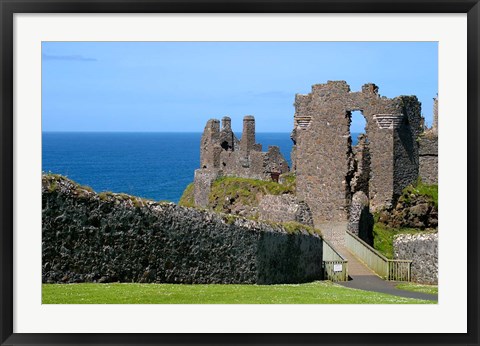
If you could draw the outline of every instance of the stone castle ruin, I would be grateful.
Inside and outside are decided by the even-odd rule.
[[[436,111],[439,101],[435,98],[433,127],[425,132],[421,106],[416,96],[399,96],[391,99],[380,95],[376,84],[365,84],[360,92],[352,92],[346,81],[330,81],[325,84],[314,84],[310,93],[305,95],[297,94],[295,98],[294,126],[291,136],[294,146],[291,154],[293,171],[296,176],[296,200],[306,204],[311,211],[314,225],[322,230],[335,223],[348,223],[348,229],[357,235],[369,212],[393,207],[405,187],[417,181],[420,176],[425,183],[437,183],[438,170],[437,135],[438,115]],[[195,204],[204,207],[208,205],[209,186],[218,176],[223,175],[269,180],[276,175],[290,170],[278,147],[269,147],[268,152],[262,152],[260,144],[255,143],[255,125],[253,116],[245,116],[242,137],[239,141],[232,132],[230,118],[224,117],[221,130],[219,120],[208,120],[201,141],[201,168],[195,172]],[[359,110],[366,119],[366,133],[361,135],[356,146],[352,146],[352,140],[350,131],[351,113]],[[326,232],[325,236],[334,242],[342,242],[341,236]]]
[[[200,146],[201,166],[195,171],[193,198],[197,206],[207,208],[213,181],[222,176],[250,178],[289,184],[292,189],[278,189],[285,194],[264,194],[255,190],[257,220],[239,217],[193,208],[181,207],[171,203],[154,202],[123,194],[104,193],[98,194],[64,177],[52,174],[42,175],[42,282],[93,282],[234,283],[266,284],[307,282],[320,279],[345,280],[350,276],[372,274],[354,255],[352,239],[367,249],[373,223],[372,211],[387,209],[387,213],[398,209],[397,201],[404,188],[419,178],[428,183],[438,183],[438,98],[434,103],[434,122],[431,129],[425,129],[419,100],[414,96],[381,97],[375,84],[365,84],[360,92],[352,92],[345,81],[334,81],[315,85],[308,95],[296,94],[291,169],[277,146],[271,146],[265,152],[255,139],[255,119],[251,116],[244,116],[242,137],[238,139],[232,131],[230,118],[212,119],[205,126]],[[400,269],[411,263],[413,280],[436,284],[438,277],[438,234],[398,235],[393,241],[395,268],[386,262],[385,278],[389,280],[391,272],[399,273],[393,280],[410,280]],[[352,111],[360,111],[366,119],[366,133],[360,136],[357,145],[353,146],[350,130]],[[429,203],[422,202],[403,210],[415,215]],[[243,181],[248,190],[254,185]],[[403,221],[408,214],[399,214]]]
[[[381,97],[378,93],[378,87],[372,83],[364,85],[361,92],[351,92],[345,81],[314,85],[309,95],[297,95],[295,101],[295,125],[292,135],[294,143],[294,165],[297,177],[297,195],[312,208],[315,225],[333,221],[347,221],[353,195],[360,190],[369,197],[370,207],[373,211],[382,208],[392,206],[404,187],[418,179],[419,156],[416,140],[422,130],[422,118],[420,112],[420,104],[416,97],[403,96],[392,99]],[[366,120],[366,138],[362,138],[356,148],[352,148],[350,129],[351,111],[361,111]]]
[[[232,176],[264,180],[277,179],[279,175],[289,171],[288,163],[280,152],[279,146],[269,146],[267,153],[262,151],[262,145],[257,143],[255,137],[255,120],[253,116],[247,115],[243,121],[243,130],[241,140],[237,139],[231,128],[231,120],[228,116],[222,119],[222,129],[218,119],[210,119],[206,125],[201,139],[200,160],[201,169],[195,170],[195,190],[194,194],[195,204],[203,207],[207,206],[211,183],[220,176]]]

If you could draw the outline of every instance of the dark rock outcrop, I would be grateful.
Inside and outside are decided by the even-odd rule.
[[[413,228],[424,229],[437,228],[438,224],[438,209],[432,199],[427,196],[416,195],[407,200],[402,198],[400,198],[395,207],[395,208],[390,211],[386,210],[379,213],[379,222],[383,223],[392,228]]]

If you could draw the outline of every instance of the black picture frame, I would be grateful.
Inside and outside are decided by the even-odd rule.
[[[388,344],[478,345],[479,305],[478,300],[479,278],[478,251],[480,247],[478,235],[479,156],[479,106],[480,100],[479,79],[479,27],[480,7],[479,0],[299,0],[252,0],[248,1],[204,0],[178,0],[86,0],[82,1],[48,0],[31,1],[0,0],[1,32],[1,71],[0,172],[0,219],[1,225],[0,240],[1,244],[0,257],[1,283],[0,314],[0,345],[180,345],[212,344],[221,345],[244,345],[277,344],[297,345],[304,344],[340,345],[353,344],[361,345]],[[326,333],[292,334],[101,334],[27,334],[13,333],[13,228],[13,182],[15,178],[13,170],[14,151],[13,124],[13,16],[17,13],[348,13],[467,13],[468,69],[468,211],[468,311],[468,332],[464,334],[340,334]]]

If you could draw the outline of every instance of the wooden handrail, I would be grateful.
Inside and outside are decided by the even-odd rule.
[[[412,260],[401,260],[389,259],[354,234],[347,230],[346,232],[348,237],[350,237],[352,244],[350,251],[360,258],[362,262],[379,275],[387,280],[406,281],[410,281],[411,273],[410,274]],[[374,257],[367,254],[371,253]],[[347,240],[347,247],[349,243]]]
[[[322,240],[330,249],[332,251],[339,257],[343,260],[346,261],[347,261],[342,255],[337,252],[330,242],[323,238],[322,239]]]
[[[367,243],[360,238],[354,234],[347,230],[346,232],[356,240],[360,242],[363,245],[370,251],[385,261],[389,261],[389,259],[372,247]]]

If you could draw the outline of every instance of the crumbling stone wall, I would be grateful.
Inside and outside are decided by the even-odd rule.
[[[369,244],[373,244],[373,230],[374,220],[373,216],[370,212],[369,207],[369,201],[367,195],[362,191],[358,191],[353,195],[352,202],[350,212],[350,216],[347,228],[350,232],[358,236],[363,240]]]
[[[267,153],[262,151],[262,145],[255,142],[255,121],[254,116],[244,116],[242,137],[239,141],[231,129],[231,119],[227,117],[222,118],[222,129],[220,130],[219,121],[215,119],[211,119],[207,122],[202,137],[200,151],[202,169],[215,169],[221,171],[223,175],[266,180],[271,180],[271,173],[283,174],[289,171],[288,163],[284,158],[277,146],[269,146]]]
[[[350,171],[352,176],[350,183],[350,187],[352,196],[357,192],[362,191],[367,197],[369,193],[370,165],[370,155],[369,151],[367,138],[365,134],[361,134],[358,138],[358,142],[357,145],[352,147],[352,158],[350,162],[353,166]]]
[[[438,97],[434,97],[433,116],[433,124],[431,129],[429,129],[419,137],[419,174],[423,182],[427,184],[438,184]]]
[[[307,204],[297,200],[295,196],[285,194],[283,195],[265,195],[260,202],[258,210],[259,212],[259,218],[262,220],[267,220],[279,222],[288,222],[292,221],[304,224],[309,226],[313,226],[313,221],[311,212]]]
[[[438,137],[432,132],[428,132],[419,137],[419,174],[423,182],[427,184],[438,184]]]
[[[421,106],[416,96],[402,96],[397,99],[399,99],[401,108],[401,112],[404,116],[403,120],[398,126],[394,134],[393,149],[393,161],[394,165],[393,178],[393,198],[385,205],[391,208],[401,194],[404,188],[418,179],[419,169],[418,139],[423,130],[423,119],[421,116]]]
[[[240,218],[231,220],[228,216],[176,206],[172,203],[158,203],[122,194],[97,194],[65,178],[50,175],[42,177],[42,282],[47,283],[101,282],[214,283],[248,283],[252,284],[295,283],[322,279],[321,263],[322,259],[322,238],[300,231],[291,235],[282,227]]]
[[[369,171],[368,195],[372,211],[392,205],[403,187],[416,180],[418,176],[418,149],[415,145],[417,135],[421,130],[420,104],[415,96],[390,99],[379,96],[377,86],[373,84],[364,85],[361,92],[350,92],[350,88],[343,80],[329,83],[313,85],[311,93],[306,95],[296,94],[295,104],[294,129],[291,136],[294,143],[294,165],[297,177],[297,197],[307,203],[312,211],[315,225],[320,225],[327,222],[344,222],[348,220],[352,195],[352,185],[357,183],[355,165],[355,156],[352,149],[350,132],[351,112],[360,110],[367,120],[366,130],[368,139]]]
[[[393,242],[395,259],[404,259],[413,260],[411,270],[411,280],[414,282],[426,284],[438,284],[438,233],[427,233],[425,234],[417,234],[413,235],[409,234],[395,235]]]
[[[264,180],[272,180],[272,174],[277,175],[290,171],[289,170],[288,164],[277,146],[269,146],[267,153],[262,151],[262,145],[255,142],[255,120],[253,116],[245,116],[243,122],[243,128],[242,137],[239,141],[231,129],[231,119],[227,117],[222,118],[222,127],[220,130],[220,122],[215,119],[211,119],[207,122],[202,136],[200,150],[201,164],[201,168],[195,172],[195,205],[206,207],[205,197],[210,193],[210,184],[217,176],[232,176]]]
[[[432,100],[434,100],[433,107],[433,122],[431,130],[435,133],[439,134],[438,133],[438,95]]]
[[[197,207],[207,208],[209,204],[209,195],[211,190],[211,186],[214,181],[218,178],[219,174],[218,170],[212,169],[197,169],[194,173],[194,202]]]

